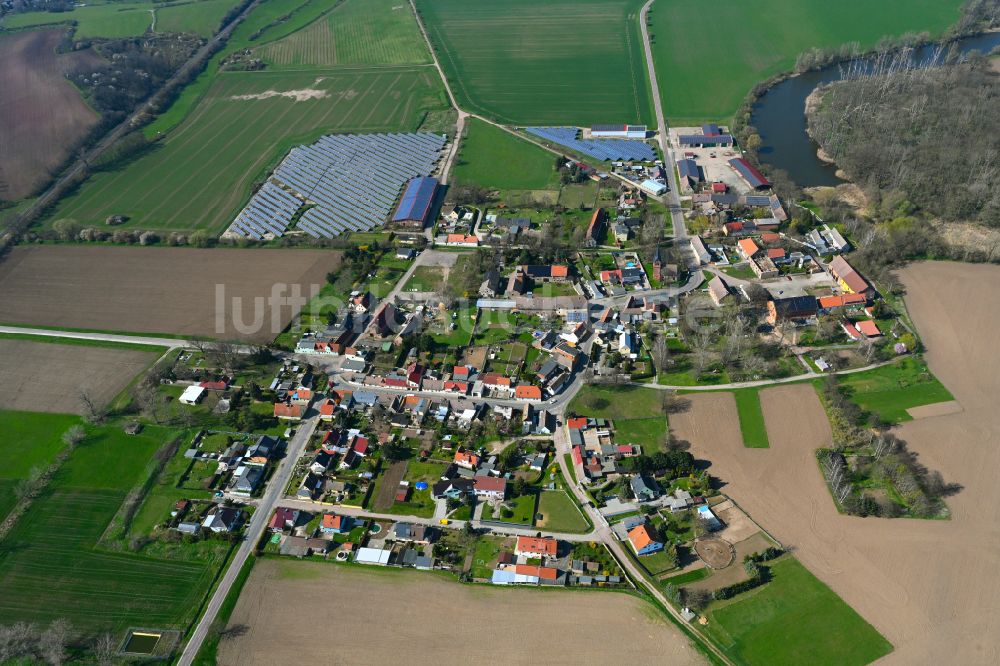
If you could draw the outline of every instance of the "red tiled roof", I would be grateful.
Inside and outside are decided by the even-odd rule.
[[[551,268],[551,276],[555,278],[556,277],[568,277],[568,266],[562,265],[552,265]]]
[[[581,430],[586,428],[588,421],[585,417],[569,418],[567,422],[567,427],[570,429]]]
[[[516,551],[521,552],[536,553],[551,557],[556,557],[558,544],[554,538],[540,538],[536,537],[518,536],[516,544]]]
[[[777,259],[784,258],[786,253],[784,249],[780,248],[773,248],[767,250],[767,256],[772,259]]]
[[[324,514],[322,520],[322,527],[330,529],[342,529],[344,525],[344,517],[336,514]]]
[[[499,477],[483,476],[479,476],[474,478],[474,487],[476,491],[493,492],[505,492],[507,482],[505,478]]]
[[[865,320],[857,323],[857,329],[863,334],[868,337],[877,337],[882,335],[882,334],[875,321],[869,320]]]
[[[738,242],[738,246],[742,249],[746,256],[752,256],[757,253],[759,249],[755,242],[751,239],[743,239]]]
[[[523,399],[541,399],[542,396],[540,387],[528,385],[517,386],[515,393],[515,397]]]
[[[652,534],[647,525],[643,524],[634,528],[628,532],[628,536],[631,542],[637,551],[655,542]]]

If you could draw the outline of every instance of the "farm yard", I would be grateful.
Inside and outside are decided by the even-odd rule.
[[[638,21],[641,0],[508,0],[500,4],[481,0],[419,0],[416,5],[461,107],[505,123],[585,125],[602,122],[627,122],[652,124],[652,113]]]
[[[258,50],[260,57],[273,66],[282,67],[357,65],[384,65],[429,64],[431,59],[409,4],[398,0],[346,0],[305,28],[279,40],[270,43]]]
[[[676,0],[657,0],[649,12],[650,32],[656,70],[663,93],[664,114],[675,124],[708,120],[729,121],[753,86],[772,75],[792,69],[799,54],[813,47],[835,48],[853,41],[868,49],[884,36],[926,31],[937,36],[958,19],[961,0],[889,0],[873,4],[864,0],[849,0],[832,4],[817,0],[768,0],[758,3],[747,3],[730,0],[713,5],[713,13],[737,29],[716,30],[706,24],[704,8],[698,4]]]
[[[142,333],[157,333],[196,337],[217,337],[269,343],[290,321],[299,308],[285,305],[277,312],[267,305],[259,331],[242,333],[229,315],[221,332],[216,331],[216,285],[224,285],[228,305],[235,296],[241,298],[243,322],[249,327],[254,321],[253,303],[255,297],[268,298],[275,285],[299,286],[305,296],[324,282],[325,275],[339,264],[339,252],[315,250],[262,250],[75,246],[52,246],[44,247],[17,247],[0,264],[0,320],[3,324]]]
[[[179,128],[143,156],[122,169],[95,174],[78,192],[62,201],[49,220],[69,218],[83,225],[102,224],[109,215],[129,215],[129,225],[147,229],[222,232],[248,200],[253,183],[259,183],[292,146],[310,142],[325,133],[416,131],[428,111],[445,108],[439,79],[430,68],[382,68],[335,71],[283,72],[232,72],[221,74],[194,111]]]
[[[53,338],[43,338],[36,341],[0,337],[0,356],[4,361],[0,366],[0,410],[17,410],[58,413],[80,413],[83,408],[81,393],[86,392],[98,407],[106,405],[140,372],[155,361],[159,354],[153,351],[139,349],[111,348],[91,345],[57,344],[49,342]]]
[[[141,473],[154,453],[175,433],[150,425],[140,435],[124,435],[118,425],[90,430],[90,437],[75,449],[44,495],[38,498],[4,541],[0,554],[0,623],[7,624],[17,621],[45,623],[60,617],[70,621],[74,632],[122,629],[129,625],[181,628],[192,619],[221,562],[172,560],[103,549],[98,542],[130,489],[140,480]]]
[[[0,200],[15,200],[26,196],[45,181],[53,170],[60,166],[76,145],[97,122],[99,116],[84,100],[79,92],[64,76],[76,66],[99,58],[90,51],[61,54],[55,52],[64,34],[63,30],[42,31],[0,35],[0,87],[5,101],[0,106]]]
[[[591,593],[523,589],[511,590],[466,586],[421,572],[340,566],[330,563],[266,559],[257,562],[231,616],[230,625],[246,625],[254,628],[219,644],[219,664],[271,664],[281,660],[290,641],[296,645],[297,659],[320,662],[329,655],[329,646],[302,617],[323,617],[349,606],[351,613],[339,613],[339,631],[355,639],[338,644],[337,658],[344,663],[384,663],[406,653],[409,663],[440,664],[441,656],[455,651],[455,636],[477,636],[483,639],[462,643],[463,661],[490,663],[517,661],[527,653],[540,662],[599,662],[643,659],[655,651],[659,658],[671,664],[701,664],[704,659],[677,630],[651,606],[633,596],[609,592]],[[590,641],[596,624],[616,641]],[[449,627],[448,631],[427,631],[426,618],[434,618],[434,626]]]

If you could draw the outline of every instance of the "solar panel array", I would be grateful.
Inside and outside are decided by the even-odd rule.
[[[571,127],[527,127],[526,132],[564,146],[587,156],[606,161],[653,161],[657,159],[656,154],[651,146],[645,142],[617,139],[583,140],[578,138],[579,129]]]
[[[745,198],[746,204],[749,206],[764,206],[769,207],[771,204],[771,200],[769,196],[759,195],[747,195]]]
[[[446,142],[445,135],[427,133],[403,134],[327,135],[310,145],[293,148],[232,224],[229,232],[258,239],[268,232],[281,237],[302,205],[309,206],[297,221],[297,228],[314,237],[331,238],[347,231],[366,231],[384,223],[392,210],[402,188],[412,177],[431,173]]]
[[[284,233],[288,223],[302,205],[302,200],[268,180],[253,197],[231,225],[230,230],[240,235],[260,240],[267,232],[279,237]]]

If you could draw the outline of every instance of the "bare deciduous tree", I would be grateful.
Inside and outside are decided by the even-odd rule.
[[[64,619],[57,619],[51,623],[47,629],[39,635],[38,648],[39,654],[46,663],[54,666],[58,666],[65,662],[68,653],[67,648],[71,627],[69,622]]]
[[[72,425],[62,436],[62,441],[70,447],[74,447],[83,441],[86,437],[86,433],[83,427],[79,425]]]

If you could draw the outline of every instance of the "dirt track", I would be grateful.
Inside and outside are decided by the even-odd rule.
[[[704,658],[654,608],[631,596],[609,592],[564,592],[462,585],[425,572],[406,572],[284,560],[259,560],[231,617],[230,626],[247,625],[246,634],[220,643],[217,662],[224,666],[289,663],[308,664],[379,664],[400,663],[437,666],[452,663],[475,664],[577,664],[649,662],[652,654],[657,664],[701,664]]]
[[[87,346],[43,343],[24,340],[0,338],[0,409],[62,413],[81,413],[80,390],[86,390],[98,405],[104,405],[120,392],[137,374],[156,359],[157,353],[149,352]]]
[[[58,55],[55,50],[63,35],[64,30],[46,30],[4,35],[0,40],[0,170],[0,199],[14,200],[26,196],[45,179],[50,171],[62,164],[73,147],[97,121],[97,114],[86,104],[78,91],[64,76],[77,63],[100,60],[90,51]]]
[[[946,481],[961,484],[965,489],[947,500],[953,516],[950,521],[860,519],[837,514],[811,452],[829,441],[829,429],[817,398],[809,385],[774,388],[760,393],[772,448],[748,451],[721,439],[682,431],[677,434],[692,441],[694,454],[713,460],[711,471],[726,483],[724,490],[784,544],[796,547],[796,556],[890,640],[897,649],[882,661],[895,664],[966,663],[1000,663],[1000,538],[996,508],[1000,495],[997,473],[1000,468],[1000,416],[995,397],[1000,391],[1000,356],[991,344],[1000,321],[1000,267],[934,262],[908,268],[901,276],[909,291],[906,303],[927,345],[929,365],[964,407],[962,412],[912,421],[898,430],[927,467],[941,471]],[[671,425],[684,426],[684,420],[674,417]]]
[[[275,285],[297,286],[306,295],[323,284],[326,274],[340,262],[338,251],[110,247],[75,245],[17,247],[0,262],[0,323],[139,333],[160,333],[268,342],[281,332],[299,309],[288,305],[272,308],[267,302]],[[241,330],[233,315],[235,297],[242,299],[241,320],[248,328]],[[261,326],[254,331],[254,300],[258,297],[266,308],[259,310]],[[225,310],[218,310],[216,302],[219,285],[224,286]],[[222,333],[217,328],[217,319],[222,321]]]

